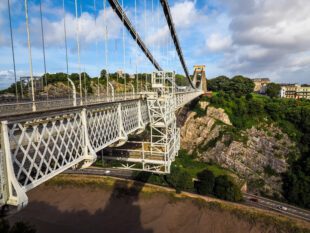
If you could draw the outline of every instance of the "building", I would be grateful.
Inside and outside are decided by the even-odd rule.
[[[310,85],[289,84],[279,84],[281,85],[281,89],[280,94],[281,98],[287,98],[302,99],[302,98],[306,99],[310,99]]]
[[[262,94],[265,94],[267,89],[267,84],[270,83],[270,79],[268,78],[256,78],[252,79],[255,85],[254,90],[254,92]]]
[[[301,98],[310,99],[310,85],[301,85],[298,89],[296,94],[296,98],[299,99]]]

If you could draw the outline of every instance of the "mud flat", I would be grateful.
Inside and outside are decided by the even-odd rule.
[[[281,216],[231,203],[224,202],[209,198],[201,199],[184,194],[178,195],[168,189],[151,186],[136,182],[104,177],[68,175],[61,175],[42,185],[28,193],[30,201],[28,206],[17,214],[9,218],[10,222],[21,221],[26,221],[34,225],[38,233],[72,233],[92,232],[101,233],[168,233],[176,232],[183,233],[197,232],[202,233],[245,233],[310,232],[310,223]]]

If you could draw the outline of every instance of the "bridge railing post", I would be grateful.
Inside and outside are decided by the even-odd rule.
[[[1,187],[2,195],[0,200],[2,201],[1,205],[13,205],[20,209],[26,206],[28,202],[28,198],[25,191],[18,182],[14,172],[12,157],[10,147],[9,135],[8,130],[8,121],[1,121],[1,159],[0,163],[1,167]]]
[[[115,91],[113,86],[112,83],[108,82],[109,86],[111,87],[112,101],[116,100],[115,99]],[[108,99],[108,96],[107,97]]]
[[[82,168],[86,168],[90,166],[97,158],[96,152],[94,150],[91,145],[88,132],[87,121],[87,113],[85,108],[83,108],[81,113],[81,117],[83,129],[84,136],[83,149],[84,158],[85,160],[83,166],[82,164]]]
[[[76,89],[75,85],[71,79],[69,78],[67,78],[72,87],[73,94],[72,92],[73,96],[73,106],[77,106],[77,102],[75,101],[77,100],[76,95]]]
[[[118,115],[119,131],[119,138],[122,139],[126,139],[127,141],[127,136],[125,132],[124,127],[122,116],[122,106],[120,102],[118,105]]]
[[[144,129],[145,127],[145,125],[142,118],[141,102],[141,101],[140,99],[138,102],[138,119],[139,127],[140,129]]]

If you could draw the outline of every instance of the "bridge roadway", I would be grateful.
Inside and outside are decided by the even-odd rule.
[[[18,206],[26,205],[28,201],[26,192],[71,167],[87,167],[96,160],[96,153],[108,146],[124,144],[128,139],[128,135],[143,131],[150,120],[147,100],[143,94],[136,98],[109,102],[100,102],[68,107],[58,106],[51,108],[47,106],[47,110],[39,109],[35,112],[26,111],[21,113],[17,108],[5,116],[1,116],[1,159],[0,194],[0,202]],[[171,161],[163,157],[159,161],[147,156],[137,160],[136,158],[132,161],[128,157],[127,162],[140,162],[142,167],[154,172],[169,172]],[[175,94],[175,110],[201,95],[202,91],[179,92]],[[172,149],[177,150],[176,142],[172,141]],[[8,191],[3,190],[7,185]]]
[[[51,110],[56,110],[72,108],[77,107],[81,107],[80,103],[81,99],[77,98],[76,103],[77,103],[75,107],[74,100],[69,98],[64,99],[63,97],[58,99],[49,99],[37,101],[34,102],[36,106],[37,112],[43,112]],[[33,102],[32,101],[28,100],[24,101],[12,102],[8,103],[0,104],[0,119],[5,119],[10,116],[14,116],[33,112],[32,108]],[[101,96],[99,97],[95,96],[84,98],[82,100],[83,103],[82,106],[87,106],[95,104],[115,102],[143,98],[147,94],[145,91],[144,93],[130,94],[130,93],[125,96],[121,94],[116,95],[112,97],[113,96]]]
[[[55,110],[61,111],[62,110],[75,109],[83,107],[86,107],[98,104],[111,103],[133,100],[141,99],[145,99],[147,95],[152,92],[143,92],[135,94],[128,94],[125,96],[121,94],[112,97],[110,96],[90,97],[82,99],[83,105],[79,105],[81,99],[77,98],[77,104],[75,107],[73,99],[61,99],[43,100],[34,102],[36,106],[37,111],[33,112],[32,108],[33,102],[30,101],[25,101],[15,102],[0,104],[0,120],[4,120],[9,119],[12,117],[16,118],[17,117],[29,113],[36,115]],[[183,92],[181,91],[176,93],[177,108],[182,107],[185,95],[191,94],[198,93],[195,91],[191,91]]]
[[[310,222],[310,211],[291,205],[281,202],[262,197],[248,193],[243,193],[244,198],[245,200],[242,204],[253,207],[261,209],[274,211],[286,216],[296,218]],[[112,168],[89,167],[89,168],[81,170],[69,170],[65,172],[68,174],[74,174],[91,175],[108,176],[128,179],[132,179],[133,172],[128,170],[123,170]],[[189,193],[198,197],[203,197],[203,196],[195,194]]]

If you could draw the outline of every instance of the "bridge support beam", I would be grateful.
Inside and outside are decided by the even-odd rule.
[[[115,149],[109,149],[103,158],[109,160],[115,160],[120,162],[121,166],[120,168],[133,170],[148,171],[148,172],[165,174],[170,173],[170,167],[172,162],[174,161],[180,147],[180,132],[176,125],[176,118],[175,111],[178,107],[177,99],[175,91],[176,87],[173,72],[158,71],[152,74],[152,90],[147,97],[147,108],[150,125],[150,140],[146,141],[129,141],[124,147]],[[142,130],[144,126],[143,119],[142,120],[141,99],[138,105],[138,128]],[[184,98],[179,99],[181,106]],[[193,95],[190,92],[189,95]]]

